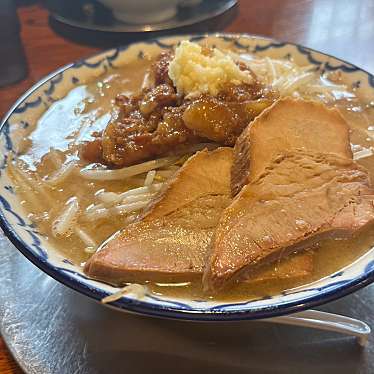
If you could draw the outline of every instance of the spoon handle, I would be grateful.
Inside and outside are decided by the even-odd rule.
[[[300,312],[290,315],[271,318],[263,320],[265,322],[277,323],[301,326],[323,330],[338,332],[356,337],[358,342],[361,346],[365,346],[367,344],[369,336],[371,332],[369,325],[362,321],[341,315],[330,313],[314,310],[309,310]]]

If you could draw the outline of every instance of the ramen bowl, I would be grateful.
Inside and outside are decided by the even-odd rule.
[[[333,57],[296,44],[281,42],[251,35],[216,34],[170,37],[157,39],[109,50],[65,66],[49,75],[36,84],[17,101],[3,119],[0,134],[1,153],[0,158],[0,223],[4,232],[18,250],[45,273],[69,287],[97,301],[118,291],[116,287],[90,279],[84,274],[81,266],[74,264],[60,252],[39,232],[38,227],[29,220],[13,183],[6,173],[6,167],[10,152],[17,154],[23,134],[32,126],[53,103],[64,97],[73,89],[95,79],[109,70],[118,68],[130,61],[141,59],[146,55],[171,50],[182,38],[200,42],[206,39],[219,46],[234,47],[239,51],[281,59],[292,59],[300,65],[311,64],[319,71],[336,72],[342,75],[346,83],[353,87],[362,100],[368,103],[374,101],[374,76],[351,64]],[[160,295],[149,292],[142,296],[130,292],[109,305],[119,310],[160,317],[207,321],[230,320],[261,319],[301,311],[340,298],[374,281],[374,249],[369,249],[366,253],[347,266],[330,275],[316,281],[272,295],[266,295],[256,298],[250,297],[231,302],[212,299],[198,300],[183,297]]]

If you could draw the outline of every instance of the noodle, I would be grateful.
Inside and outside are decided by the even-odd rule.
[[[121,202],[125,200],[129,202],[137,201],[140,199],[146,198],[154,196],[154,194],[160,190],[164,183],[154,184],[149,186],[145,186],[129,190],[120,194],[115,193],[111,192],[100,192],[96,197],[103,203],[96,205],[90,205],[85,211],[91,211],[99,207],[109,206],[114,205]]]
[[[129,196],[121,200],[122,199],[118,200],[112,197],[110,201],[109,198],[106,203],[103,203],[95,205],[90,205],[86,210],[87,213],[92,213],[101,209],[105,208],[109,208],[119,203],[132,203],[140,201],[146,201],[144,200],[150,201],[155,195],[155,193],[145,193],[143,194],[138,194]],[[102,194],[105,196],[106,192]],[[117,197],[120,195],[115,194],[114,193]],[[110,194],[114,194],[112,193],[107,193]]]
[[[46,190],[45,185],[38,175],[34,173],[35,180],[17,164],[14,168],[14,169],[17,173],[30,188],[33,191],[38,193],[48,204],[53,205],[53,201],[52,198]]]
[[[122,214],[131,212],[136,211],[142,209],[148,205],[150,203],[151,199],[146,200],[140,201],[139,201],[131,203],[123,204],[116,206],[112,208],[118,214]]]
[[[97,245],[93,239],[83,230],[77,226],[75,226],[74,231],[74,232],[89,248],[96,248],[97,246]]]
[[[128,285],[111,295],[105,297],[100,301],[104,304],[116,301],[120,299],[127,294],[132,293],[134,294],[137,299],[139,299],[143,298],[146,294],[146,287],[142,285],[134,283]]]
[[[135,165],[119,169],[112,170],[103,168],[94,168],[90,165],[80,170],[80,175],[86,179],[106,181],[107,180],[117,180],[124,179],[141,174],[163,167],[170,166],[178,162],[181,156],[187,156],[198,151],[205,149],[211,150],[217,148],[219,145],[215,143],[199,143],[191,145],[179,147],[179,152],[172,156],[162,158],[148,161]]]
[[[301,86],[304,84],[307,84],[314,79],[314,73],[309,72],[299,76],[294,79],[293,81],[289,82],[282,87],[283,94],[289,94],[296,90]]]
[[[66,204],[67,206],[60,216],[57,217],[52,224],[52,234],[56,237],[65,235],[72,230],[72,226],[77,217],[79,210],[79,204],[77,198],[71,198]]]
[[[271,73],[269,82],[272,82],[277,80],[277,74],[276,70],[272,61],[269,57],[266,57],[266,61],[268,66],[268,71]]]
[[[164,185],[164,183],[156,183],[158,184],[153,184],[150,186],[145,186],[132,189],[129,190],[117,195],[117,199],[116,202],[121,202],[123,199],[133,195],[137,195],[147,193],[154,193],[159,191]]]
[[[119,201],[122,203],[130,203],[144,200],[152,198],[156,193],[146,192],[148,193],[132,195],[126,197]]]
[[[105,205],[110,205],[114,204],[118,202],[118,198],[119,194],[112,192],[101,192],[101,193],[97,195],[98,199]]]
[[[353,155],[353,159],[356,160],[357,160],[372,156],[374,154],[372,149],[370,148],[365,148],[361,150],[354,153]]]
[[[8,162],[8,170],[17,182],[17,187],[26,194],[27,192],[27,202],[33,206],[35,212],[40,212],[41,208],[45,210],[45,201],[42,201],[42,197],[39,193],[35,193],[35,189],[30,184],[28,178],[26,180],[24,173],[20,173],[19,168],[15,166],[12,162]]]
[[[174,170],[159,170],[158,172],[157,170],[157,175],[154,177],[158,176],[163,177],[161,178],[167,179],[174,175],[176,171]]]
[[[120,169],[113,170],[105,169],[94,169],[84,168],[80,171],[80,175],[86,179],[99,180],[115,180],[124,179],[140,174],[147,172],[151,170],[173,164],[178,160],[178,157],[172,156],[174,157],[167,157],[149,161],[143,163]]]
[[[88,254],[94,254],[97,250],[97,248],[89,246],[85,248],[84,247],[84,252]]]
[[[152,170],[147,173],[144,183],[144,186],[150,186],[153,182],[154,178],[156,174],[156,171],[154,170]]]
[[[55,186],[61,183],[75,171],[77,165],[76,162],[70,162],[68,163],[63,165],[61,169],[54,173],[50,178],[46,179],[46,183],[47,183],[52,186]]]
[[[337,94],[343,97],[353,97],[352,93],[347,91],[347,87],[343,84],[338,84],[334,83],[324,76],[321,76],[319,71],[315,66],[309,65],[300,67],[292,61],[274,59],[267,57],[262,58],[249,55],[240,55],[229,51],[228,53],[234,60],[239,61],[247,65],[256,75],[259,81],[271,86],[278,91],[281,97],[292,95],[307,98],[311,95],[323,95],[318,98],[332,102]]]
[[[151,199],[150,197],[149,199],[137,201],[108,208],[102,207],[98,207],[95,209],[89,211],[84,214],[83,219],[89,221],[93,221],[111,216],[120,215],[131,212],[135,212],[142,209],[150,203]]]

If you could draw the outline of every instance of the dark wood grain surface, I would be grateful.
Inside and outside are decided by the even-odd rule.
[[[241,33],[248,33],[267,36],[281,40],[299,43],[309,47],[317,49],[348,61],[374,74],[374,0],[240,0],[238,8],[215,20],[197,25],[184,31],[223,31]],[[18,11],[22,29],[21,36],[26,55],[28,67],[28,77],[20,82],[0,89],[0,116],[4,114],[20,95],[45,75],[63,65],[89,55],[107,47],[119,44],[124,44],[143,37],[145,35],[116,35],[88,32],[68,27],[49,19],[47,11],[39,4],[35,4],[19,6]],[[0,337],[0,373],[4,374],[21,372],[8,353]],[[365,305],[365,300],[360,300],[361,304]]]

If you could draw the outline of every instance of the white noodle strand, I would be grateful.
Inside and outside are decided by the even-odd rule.
[[[67,235],[72,229],[73,224],[76,220],[79,210],[79,203],[77,198],[73,198],[68,200],[65,210],[53,221],[52,226],[52,233],[55,237]]]
[[[138,299],[144,298],[146,294],[147,290],[145,286],[138,284],[134,283],[128,285],[111,295],[105,297],[100,301],[104,304],[109,303],[116,301],[120,299],[124,296],[128,294],[134,294],[135,298]]]
[[[156,171],[154,170],[152,170],[147,173],[144,183],[144,186],[150,186],[153,182],[154,178],[156,174]]]
[[[53,204],[53,200],[49,193],[46,189],[45,186],[46,186],[38,176],[37,174],[33,174],[34,178],[21,168],[21,167],[18,162],[13,170],[16,170],[19,176],[23,179],[25,183],[29,185],[31,189],[50,205],[52,206]]]
[[[76,169],[77,164],[74,162],[70,162],[68,163],[63,165],[60,170],[58,170],[49,178],[46,181],[49,185],[54,186],[60,184],[73,173]]]
[[[95,194],[101,203],[97,204],[93,204],[89,205],[86,209],[86,213],[90,213],[96,210],[107,207],[107,208],[115,205],[120,203],[128,202],[126,203],[135,202],[141,200],[149,199],[155,196],[155,195],[162,187],[165,183],[157,183],[149,186],[145,186],[129,190],[119,194],[112,192],[107,192],[101,191]]]
[[[96,242],[87,234],[84,230],[77,226],[74,227],[74,232],[89,248],[96,248],[97,246]]]
[[[104,181],[105,180],[119,180],[128,178],[151,171],[152,170],[172,165],[179,161],[182,156],[187,156],[192,153],[205,149],[211,150],[217,148],[219,145],[215,143],[201,143],[185,146],[181,146],[178,155],[171,156],[153,160],[120,169],[113,170],[104,168],[94,168],[92,164],[80,170],[80,175],[87,179]]]
[[[265,57],[263,58],[251,55],[243,54],[237,54],[233,52],[228,52],[234,60],[242,62],[248,66],[256,75],[259,81],[271,86],[278,91],[281,97],[292,95],[308,98],[312,95],[316,96],[324,101],[332,101],[337,97],[353,97],[352,93],[348,91],[346,85],[334,83],[326,76],[321,76],[317,68],[311,65],[303,66],[299,66],[292,61],[276,59]]]
[[[357,160],[372,156],[374,154],[372,149],[370,148],[365,148],[361,150],[354,153],[353,155],[353,159],[356,160]]]
[[[134,203],[123,204],[116,206],[108,208],[102,207],[97,208],[88,212],[86,212],[83,218],[88,221],[96,221],[96,220],[123,214],[131,212],[135,212],[140,210],[147,206],[151,202],[151,198],[146,200],[133,202]]]
[[[94,205],[90,205],[86,210],[87,211],[85,212],[90,214],[96,211],[100,210],[104,208],[110,208],[119,203],[125,204],[132,203],[140,201],[150,201],[155,195],[155,193],[146,193],[142,194],[138,194],[129,196],[123,199],[118,199],[119,195],[116,194],[116,199],[111,198],[111,200],[108,199],[106,203],[102,203]]]
[[[167,157],[149,161],[139,164],[119,169],[112,170],[108,169],[93,169],[87,168],[81,169],[80,174],[83,178],[94,180],[117,180],[124,179],[140,174],[147,172],[151,170],[173,164],[178,161],[179,157]]]

